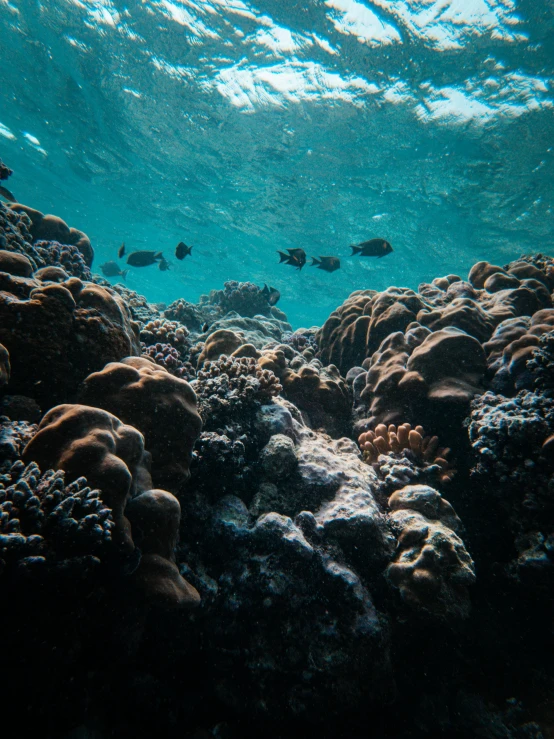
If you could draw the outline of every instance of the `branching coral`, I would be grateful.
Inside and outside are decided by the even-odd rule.
[[[367,463],[379,468],[379,456],[388,454],[402,455],[407,452],[424,466],[431,465],[436,466],[438,478],[442,483],[449,482],[457,472],[451,465],[447,458],[450,452],[449,448],[439,447],[439,440],[437,436],[426,436],[422,426],[416,426],[413,430],[408,422],[398,426],[381,424],[377,425],[375,429],[364,432],[358,437],[358,442],[363,453],[364,459]]]
[[[159,343],[164,344],[168,344],[176,348],[180,355],[184,354],[188,345],[187,338],[189,333],[187,328],[177,322],[164,319],[155,319],[147,323],[142,329],[140,335],[141,341],[147,346]]]
[[[26,466],[19,460],[12,467],[9,473],[0,476],[0,575],[12,573],[36,574],[44,571],[44,567],[70,569],[73,577],[101,563],[99,557],[107,553],[112,542],[112,532],[115,526],[111,510],[102,502],[99,490],[92,490],[83,476],[66,486],[64,472],[49,470],[42,474],[37,464],[33,462]]]
[[[191,363],[182,360],[177,349],[169,344],[162,343],[158,343],[148,346],[142,343],[142,355],[153,359],[156,364],[164,368],[171,374],[181,379],[190,380],[196,376],[196,372]]]
[[[554,390],[554,330],[542,335],[537,346],[533,351],[531,357],[527,362],[527,367],[528,371],[531,376],[535,389],[552,393]]]
[[[224,283],[224,289],[211,292],[209,298],[210,302],[219,306],[222,313],[225,314],[234,311],[242,316],[248,317],[252,317],[259,314],[269,315],[271,311],[269,304],[261,289],[253,283],[247,282],[228,281]]]
[[[205,423],[230,412],[236,412],[268,401],[282,391],[282,387],[274,373],[270,370],[259,368],[255,359],[248,357],[229,357],[222,355],[217,361],[206,361],[198,372],[197,379],[191,383],[198,396],[200,413]]]

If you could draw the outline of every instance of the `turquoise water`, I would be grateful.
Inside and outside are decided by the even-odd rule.
[[[179,240],[193,245],[193,256],[163,274],[154,267],[132,270],[127,284],[153,301],[192,300],[231,279],[270,283],[282,291],[280,305],[295,326],[320,323],[353,289],[416,285],[451,271],[465,276],[473,263],[482,259],[502,264],[528,251],[552,253],[554,6],[545,0],[444,0],[440,1],[278,0],[248,3],[241,0],[146,0],[128,3],[106,0],[58,0],[51,2],[0,0],[0,157],[15,170],[9,185],[20,202],[60,216],[89,235],[96,250],[95,267],[112,258],[123,240],[129,250],[151,248],[170,256]],[[276,250],[300,246],[313,255],[337,255],[343,267],[332,275],[307,266],[300,272],[279,264]],[[349,258],[349,244],[375,237],[387,238],[395,250],[383,260]]]

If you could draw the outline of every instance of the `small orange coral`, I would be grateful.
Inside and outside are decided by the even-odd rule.
[[[437,465],[440,469],[439,478],[441,482],[449,482],[457,471],[451,467],[447,458],[451,449],[439,447],[439,440],[437,436],[426,436],[423,427],[418,425],[413,430],[409,422],[398,426],[391,424],[387,426],[383,424],[378,424],[375,429],[364,432],[359,436],[358,441],[360,448],[363,452],[365,461],[369,464],[377,462],[379,455],[391,453],[399,454],[405,450],[410,450],[415,457],[425,463]]]

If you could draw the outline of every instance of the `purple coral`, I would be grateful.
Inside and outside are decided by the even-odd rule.
[[[142,349],[142,354],[153,359],[158,365],[163,367],[173,375],[182,379],[189,380],[193,379],[196,375],[195,369],[190,362],[181,360],[179,351],[169,344],[158,343],[147,346],[145,343],[141,343]]]

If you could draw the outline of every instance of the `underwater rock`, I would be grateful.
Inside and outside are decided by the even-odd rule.
[[[0,416],[6,416],[12,421],[26,421],[32,423],[38,423],[42,414],[41,410],[37,403],[33,399],[26,396],[18,395],[4,395],[0,400]]]
[[[196,396],[190,384],[170,374],[165,370],[143,357],[130,357],[118,362],[109,363],[100,371],[89,375],[84,381],[79,393],[79,400],[82,404],[104,409],[115,415],[124,422],[138,429],[144,435],[146,448],[152,457],[152,473],[154,484],[176,493],[190,475],[189,467],[194,443],[201,429],[202,423],[197,410]]]
[[[102,287],[73,278],[61,284],[43,284],[37,281],[5,275],[0,296],[0,340],[9,351],[12,368],[11,393],[32,397],[46,410],[61,401],[71,399],[79,384],[90,372],[100,369],[107,363],[139,352],[139,344],[124,303],[116,293]]]
[[[469,588],[475,581],[474,564],[462,541],[456,532],[460,527],[460,521],[450,504],[434,489],[423,485],[409,485],[394,493],[389,499],[390,517],[398,533],[398,547],[393,561],[387,569],[387,577],[398,588],[402,598],[408,605],[442,619],[467,618],[470,610]]]

